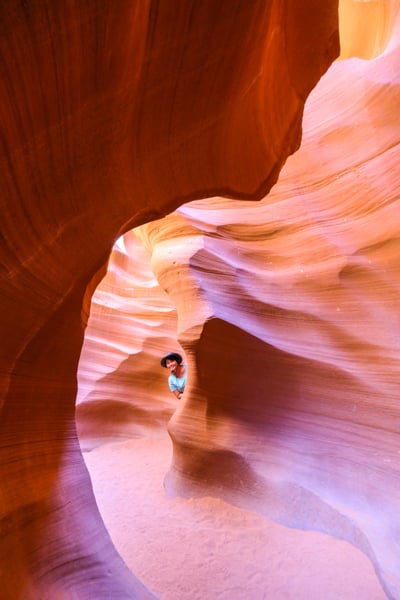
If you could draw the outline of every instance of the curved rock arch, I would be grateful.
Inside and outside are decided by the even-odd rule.
[[[148,598],[153,597],[129,571],[116,553],[99,516],[79,448],[74,421],[77,370],[91,290],[104,272],[112,244],[122,232],[170,212],[184,202],[217,194],[241,199],[260,199],[270,190],[289,154],[299,148],[304,101],[338,54],[337,2],[304,1],[300,8],[296,0],[223,3],[207,2],[117,2],[73,4],[9,0],[0,6],[1,184],[2,273],[1,444],[1,542],[2,593],[5,599]]]

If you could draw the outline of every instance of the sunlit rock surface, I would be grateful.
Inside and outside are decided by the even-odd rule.
[[[114,241],[130,228],[161,217],[187,201],[217,195],[256,200],[265,195],[276,181],[287,156],[300,146],[303,106],[308,94],[338,54],[337,1],[289,1],[190,2],[175,1],[66,3],[47,0],[40,2],[6,0],[0,4],[0,75],[1,305],[0,538],[1,595],[4,600],[38,600],[147,598],[151,596],[118,557],[98,513],[77,438],[75,416],[78,365],[92,293],[103,274]],[[119,352],[121,370],[126,374],[132,352],[126,349],[127,332],[123,334]],[[192,336],[194,358],[202,327],[199,314]],[[144,371],[156,346],[149,342],[151,352],[134,362]],[[142,398],[145,379],[141,377],[136,399]],[[185,331],[193,317],[185,307]],[[167,413],[170,407],[159,407],[156,414]],[[105,368],[98,375],[108,378]],[[133,350],[138,355],[147,346]]]
[[[174,332],[190,363],[190,386],[168,425],[174,444],[174,460],[165,482],[170,495],[214,495],[292,527],[319,530],[352,543],[369,557],[389,598],[400,598],[400,542],[398,524],[400,505],[399,305],[400,279],[400,186],[399,143],[400,75],[399,26],[396,3],[362,3],[369,16],[355,3],[346,2],[341,7],[342,18],[354,11],[365,19],[365,41],[344,38],[341,61],[335,63],[313,91],[306,103],[302,147],[288,159],[275,186],[261,202],[252,204],[215,197],[186,204],[170,215],[134,231],[142,243],[142,269],[134,272],[125,288],[142,295],[145,276],[135,286],[136,273],[145,271],[144,260],[177,311],[163,303],[159,312],[159,329],[144,330],[132,311],[122,332],[131,331],[131,401],[127,398],[123,372],[120,397],[134,406],[140,397],[143,412],[159,411],[165,401],[157,372],[159,355],[173,343]],[[108,388],[93,374],[86,379],[88,397],[82,396],[78,410],[91,409],[90,396],[106,397]],[[156,384],[149,408],[141,370],[136,388],[134,360],[145,363]],[[94,358],[97,351],[94,339],[102,303],[100,286],[92,310],[92,339],[86,342]],[[154,325],[162,293],[154,284],[148,296],[147,315]],[[82,355],[81,370],[90,373],[90,353]],[[115,333],[108,338],[108,356],[114,357]],[[110,377],[117,390],[118,366]]]
[[[160,365],[160,358],[167,348],[179,349],[176,339],[177,317],[175,306],[169,296],[159,285],[150,267],[150,256],[134,232],[129,232],[118,241],[111,254],[107,273],[92,298],[91,314],[85,336],[78,373],[78,390],[76,416],[79,436],[82,450],[91,449],[98,444],[123,438],[140,437],[166,438],[167,434],[167,424],[176,408],[177,400],[172,394],[165,394],[165,373]]]

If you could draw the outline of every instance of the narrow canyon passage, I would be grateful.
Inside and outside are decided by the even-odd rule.
[[[151,268],[152,257],[142,243],[143,231],[131,231],[118,241],[110,258],[108,272],[94,294],[80,362],[77,419],[80,442],[91,477],[98,506],[113,543],[125,562],[149,589],[164,600],[217,599],[253,600],[268,598],[306,600],[318,599],[381,600],[387,597],[368,558],[350,544],[316,532],[290,529],[254,512],[220,499],[223,489],[196,493],[191,497],[169,496],[165,488],[165,478],[172,464],[172,444],[167,432],[168,421],[181,406],[167,390],[165,371],[159,366],[159,358],[167,349],[181,349],[176,342],[177,309],[155,278]],[[183,218],[177,214],[147,227],[160,238],[165,227],[167,247],[162,248],[162,257],[170,256],[177,269],[182,268],[183,257],[198,251],[204,244],[186,238]],[[200,207],[211,210],[215,203],[206,201]],[[194,206],[182,207],[182,213],[194,211]],[[179,231],[179,238],[174,241],[170,230]],[[241,432],[237,429],[239,444]]]
[[[0,5],[0,574],[3,600],[154,600],[167,594],[186,594],[192,582],[179,580],[177,553],[199,577],[195,593],[212,595],[205,573],[213,570],[217,594],[243,595],[245,570],[255,594],[293,595],[282,573],[295,572],[307,593],[324,565],[324,595],[335,593],[400,600],[400,542],[398,531],[400,500],[400,322],[398,304],[400,289],[400,122],[400,4],[398,0],[268,0],[177,0],[60,2],[53,0],[5,0]],[[168,350],[182,351],[191,377],[179,404],[169,392],[159,359]],[[151,560],[158,559],[158,543],[168,548],[160,574]],[[114,249],[105,288],[91,301]],[[343,555],[360,577],[343,580]],[[187,544],[196,523],[199,549]],[[111,502],[129,505],[119,514]],[[280,574],[266,584],[262,574]],[[140,544],[155,550],[148,557]]]
[[[390,189],[396,189],[397,174],[384,166],[395,157],[396,129],[384,127],[378,136],[380,148],[373,156],[364,141],[371,126],[376,136],[380,114],[390,114],[397,93],[375,94],[371,103],[364,84],[386,68],[392,78],[393,50],[372,61],[339,62],[331,68],[309,98],[305,111],[302,148],[288,160],[268,198],[255,205],[218,197],[187,203],[163,219],[145,225],[124,236],[125,259],[120,253],[109,288],[111,306],[101,307],[98,314],[128,309],[129,299],[118,300],[118,275],[128,296],[141,302],[140,318],[125,316],[130,342],[136,344],[129,361],[121,363],[122,389],[117,376],[105,378],[107,392],[136,405],[126,420],[120,418],[118,435],[127,440],[118,446],[100,446],[84,457],[93,470],[97,499],[126,562],[136,569],[123,528],[110,507],[99,465],[108,452],[127,456],[130,443],[148,463],[145,448],[163,451],[167,423],[175,445],[173,460],[158,471],[157,481],[146,482],[146,471],[136,474],[141,486],[158,485],[156,496],[167,516],[171,502],[187,514],[182,496],[210,511],[201,518],[207,524],[214,514],[236,511],[236,525],[242,518],[244,538],[249,508],[261,529],[273,526],[268,517],[273,517],[282,543],[295,533],[283,525],[310,529],[298,544],[312,554],[313,542],[320,551],[296,571],[279,593],[291,595],[290,585],[301,575],[306,595],[310,593],[305,574],[316,563],[327,592],[342,594],[333,584],[348,586],[349,598],[395,596],[397,584],[392,585],[398,554],[397,545],[383,542],[381,537],[398,505],[398,498],[382,498],[375,486],[385,488],[382,464],[396,475],[398,460],[395,428],[398,367],[395,355],[398,319],[394,313],[400,272],[397,265],[398,199],[386,201],[386,192],[378,187],[376,169],[384,169]],[[178,344],[190,358],[191,382],[185,400],[177,405],[169,398],[158,357]],[[383,589],[367,556],[375,558],[392,590]],[[354,579],[343,579],[339,560],[354,561]],[[114,473],[113,491],[120,485],[134,496],[136,487]],[[272,550],[264,538],[259,547],[248,542],[245,549],[258,555]],[[348,126],[348,111],[357,98],[357,126]],[[343,149],[355,144],[354,162],[343,163]],[[322,569],[330,560],[317,561],[330,553],[338,559],[334,571]],[[209,524],[199,535],[200,554],[208,544]],[[311,531],[318,528],[355,544],[350,545]],[[360,477],[358,468],[368,456],[368,476]],[[168,534],[160,520],[158,528],[174,539],[179,539],[179,526]],[[90,423],[90,402],[77,410]],[[262,594],[261,564],[257,563],[257,593]],[[113,425],[100,416],[97,425],[104,432]],[[387,406],[380,414],[382,429],[375,428],[379,416],[374,403]],[[99,330],[114,330],[109,317],[108,325],[98,323]],[[204,570],[212,568],[209,557],[203,555]],[[245,492],[234,488],[241,480],[247,482]],[[354,212],[353,198],[366,202]],[[277,483],[276,492],[265,486],[265,480]],[[265,561],[275,566],[279,551]],[[213,565],[223,573],[223,557]],[[190,529],[196,517],[191,515],[185,524]],[[139,272],[146,284],[136,287]],[[199,594],[204,593],[204,580],[199,579]],[[288,477],[300,487],[286,486]],[[236,474],[230,482],[226,475],[227,470]],[[301,506],[291,507],[291,495]],[[340,82],[342,96],[334,96]],[[236,576],[246,577],[237,565]],[[165,482],[171,500],[160,485]],[[273,585],[283,585],[280,575]],[[316,131],[315,114],[321,117]],[[144,308],[148,291],[150,304]],[[221,595],[225,584],[221,575]]]

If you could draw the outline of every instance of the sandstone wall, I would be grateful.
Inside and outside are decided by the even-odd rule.
[[[171,0],[159,2],[87,1],[82,3],[8,0],[0,4],[1,234],[1,423],[0,558],[2,596],[5,600],[135,598],[152,597],[118,558],[98,513],[76,435],[75,420],[76,375],[91,294],[103,274],[114,241],[130,228],[160,217],[189,200],[218,195],[260,200],[275,182],[286,157],[300,146],[303,105],[307,95],[338,54],[337,1],[287,1],[183,2]]]
[[[399,27],[395,3],[342,3],[340,12],[344,27],[341,61],[332,65],[306,101],[301,148],[288,159],[270,193],[257,204],[217,197],[185,204],[169,216],[138,228],[135,233],[146,249],[143,258],[176,308],[176,326],[159,310],[160,327],[158,336],[137,327],[135,341],[141,340],[142,350],[130,353],[138,365],[144,360],[155,383],[150,405],[134,383],[128,388],[148,416],[165,402],[165,392],[159,382],[158,357],[173,344],[173,330],[177,327],[177,339],[189,360],[190,385],[167,427],[174,442],[174,459],[165,481],[170,494],[218,496],[292,527],[318,530],[348,541],[367,553],[389,598],[400,598],[400,553],[397,522],[400,506],[399,483],[399,334],[398,297],[400,284],[399,249],[400,214],[399,209]],[[94,380],[85,382],[94,394],[106,397],[111,384]],[[147,312],[153,315],[162,296],[148,295]],[[119,366],[110,376],[113,386],[124,385]],[[350,35],[361,18],[364,39]],[[91,363],[90,354],[81,356],[86,370]],[[119,336],[109,336],[110,353]],[[138,317],[132,313],[128,321],[133,325]],[[137,289],[132,274],[128,283]],[[169,340],[159,336],[168,330]]]

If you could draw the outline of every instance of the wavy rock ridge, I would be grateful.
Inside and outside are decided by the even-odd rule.
[[[245,200],[262,198],[273,186],[288,155],[299,149],[304,100],[338,54],[337,2],[276,2],[198,3],[192,2],[106,3],[100,11],[94,1],[81,6],[47,2],[35,3],[10,1],[0,6],[2,271],[1,284],[1,520],[0,561],[4,599],[151,598],[151,593],[130,573],[116,553],[99,516],[81,454],[75,427],[76,376],[91,295],[103,274],[114,240],[131,228],[167,214],[187,201],[220,195]],[[176,306],[179,339],[189,358],[192,378],[187,400],[174,415],[170,425],[177,455],[167,483],[172,492],[203,493],[205,471],[228,498],[296,526],[312,526],[311,513],[317,516],[318,527],[354,542],[373,558],[388,595],[398,597],[396,541],[393,518],[398,502],[396,492],[383,494],[396,476],[396,348],[382,335],[381,322],[394,337],[396,324],[390,302],[381,304],[377,281],[391,300],[396,286],[395,158],[399,135],[388,116],[397,104],[398,31],[395,4],[388,4],[387,50],[372,63],[336,64],[332,96],[339,111],[320,105],[318,134],[306,139],[271,195],[247,214],[248,204],[223,200],[181,208],[176,235],[152,223],[140,232],[153,256],[153,272]],[[154,334],[135,349],[142,373],[136,405],[122,417],[124,435],[136,434],[138,425],[158,429],[141,404],[151,357],[172,337],[175,317],[164,295],[158,306],[164,318],[148,318]],[[119,358],[98,376],[105,378],[119,365],[127,383],[132,352],[120,341]],[[258,377],[250,391],[245,367],[234,363],[244,350],[252,356]],[[363,91],[363,112],[348,111],[354,72]],[[165,422],[174,407],[156,402],[154,410],[159,423]],[[335,294],[334,308],[319,284],[323,273]],[[355,165],[345,140],[365,146]],[[96,444],[96,428],[88,415],[84,432]],[[266,232],[261,224],[277,216],[285,223]],[[236,479],[224,477],[227,465],[235,467]],[[168,247],[182,266],[168,264]],[[306,106],[311,124],[314,106],[319,96]],[[303,249],[301,267],[295,257],[298,243]],[[359,286],[369,291],[360,308]],[[129,318],[112,325],[125,332]],[[120,435],[120,427],[109,426],[108,436]],[[354,486],[353,471],[367,475]],[[221,345],[221,335],[229,336],[229,348]],[[185,235],[184,251],[174,238]],[[89,379],[80,399],[91,393]],[[366,151],[372,137],[376,148]],[[321,389],[329,398],[321,404]],[[320,190],[329,200],[321,204]],[[335,308],[335,320],[326,313]]]
[[[397,77],[398,47],[396,23],[391,23],[392,37],[378,57],[370,61],[351,60],[335,63],[306,101],[302,147],[286,163],[275,186],[265,199],[255,204],[216,198],[188,203],[166,218],[140,227],[136,232],[150,256],[147,263],[176,307],[178,339],[190,361],[190,388],[168,425],[174,444],[174,461],[166,481],[171,494],[217,495],[293,527],[320,530],[351,542],[369,556],[389,598],[399,598],[399,547],[396,535],[396,521],[400,503],[396,482],[399,476],[398,423],[399,348],[397,299],[400,277],[397,258],[400,224],[398,159],[399,129],[392,118],[398,101]],[[156,377],[157,352],[142,350],[153,357],[153,377]],[[162,397],[152,394],[158,404]],[[149,296],[149,306],[156,307]]]

